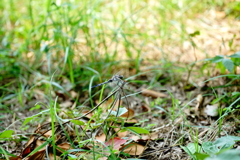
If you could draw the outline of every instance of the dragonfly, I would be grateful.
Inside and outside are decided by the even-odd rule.
[[[117,82],[122,84],[126,81],[123,80],[124,77],[121,75],[114,75],[112,78],[107,81],[96,85],[91,87],[92,88],[93,88],[104,85],[104,84],[111,83],[117,81]]]
[[[126,102],[129,109],[129,103],[127,99],[127,97],[125,93],[123,88],[127,82],[128,81],[122,80],[125,78],[121,75],[115,74],[117,75],[112,76],[112,78],[108,80],[107,81],[96,85],[91,87],[91,88],[95,88],[96,87],[101,86],[108,83],[117,82],[117,84],[118,88],[112,91],[113,92],[104,99],[95,107],[90,111],[97,109],[96,108],[99,106],[110,98],[110,97],[115,96],[114,100],[113,101],[110,106],[111,110],[109,113],[110,114],[114,106],[118,104],[115,103],[119,102],[117,112],[118,113],[120,105],[120,103],[122,99],[126,99]]]

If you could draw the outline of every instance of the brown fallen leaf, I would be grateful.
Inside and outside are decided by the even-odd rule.
[[[72,98],[76,98],[78,95],[78,93],[72,90],[71,89],[70,94]]]
[[[141,94],[148,97],[157,98],[164,98],[169,96],[164,93],[159,92],[147,89],[143,89],[141,93],[143,93]]]
[[[9,160],[21,160],[23,159],[19,156],[15,157],[10,157]],[[1,160],[6,160],[4,159],[0,159]]]
[[[106,138],[106,136],[103,132],[102,134],[95,137],[96,139],[100,141],[105,142]]]
[[[105,143],[106,146],[111,146],[114,148],[112,149],[119,150],[120,149],[122,145],[126,143],[128,141],[126,139],[122,139],[117,137],[115,137],[106,142]]]
[[[44,143],[44,141],[38,140],[39,139],[32,141],[31,139],[29,140],[33,142],[29,143],[29,145],[27,145],[27,146],[23,151],[21,155],[22,158],[23,156],[23,158],[27,156],[36,148],[40,146]],[[45,150],[45,148],[43,148],[39,150],[39,152],[43,150]],[[37,156],[39,155],[34,155]]]
[[[37,139],[36,141],[34,136],[31,136],[31,137],[27,143],[26,144],[26,149],[25,147],[21,154],[21,158],[22,156],[23,158],[27,156],[35,149],[37,143]]]
[[[121,117],[129,118],[133,117],[135,113],[133,112],[135,111],[129,108],[127,108],[128,111],[120,116]]]
[[[70,144],[70,143],[65,142],[56,146],[58,146],[58,147],[66,151],[70,149],[73,149]],[[58,149],[61,153],[62,151]]]
[[[121,147],[120,151],[121,150],[125,153],[127,153],[131,155],[140,155],[144,152],[145,148],[145,147],[137,143],[131,143],[129,144],[122,147]]]
[[[133,124],[133,123],[137,123],[139,122],[135,119],[128,119],[124,120],[124,123]],[[121,123],[122,121],[123,120],[118,120],[118,123]]]
[[[91,113],[90,113],[84,117],[91,119],[93,115],[92,111]],[[89,112],[89,111],[90,110],[86,110],[81,113],[85,114]],[[92,119],[92,121],[93,121],[93,120]]]
[[[9,160],[21,160],[23,159],[19,156],[15,157],[10,157]],[[1,160],[6,160],[4,159],[0,159]]]
[[[31,157],[26,158],[26,160],[44,160],[45,159],[45,155],[46,153],[45,149],[40,151],[39,151],[30,156]]]
[[[122,138],[123,137],[127,137],[125,136],[129,134],[129,131],[125,131],[123,132],[119,131],[122,129],[118,128],[114,128],[114,131],[117,133],[118,137]]]
[[[25,146],[28,146],[34,141],[35,137],[33,136],[31,136],[27,143],[26,142]]]
[[[129,139],[135,140],[133,141],[144,140],[154,140],[158,138],[158,136],[159,132],[153,132],[153,133],[141,135],[141,137],[136,135],[134,135]]]
[[[74,104],[69,100],[67,101],[66,101],[58,105],[62,108],[69,108]]]
[[[145,112],[151,112],[151,108],[147,105],[146,104],[142,104],[141,108],[142,106],[142,111]]]
[[[54,158],[54,154],[50,152],[48,155],[49,159],[50,160],[55,160]],[[58,156],[56,156],[56,160],[61,160],[62,159]]]
[[[45,136],[47,138],[52,136],[52,130],[47,131],[46,134],[45,132],[43,136]]]
[[[21,156],[22,157],[24,158],[25,157],[29,154],[34,150],[34,148],[30,146],[27,147],[22,151]]]

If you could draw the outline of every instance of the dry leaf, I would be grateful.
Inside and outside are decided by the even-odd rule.
[[[130,124],[137,123],[139,122],[135,119],[128,119],[124,120],[125,125],[127,123]],[[121,123],[122,121],[123,120],[118,120],[118,123]]]
[[[22,157],[24,158],[25,157],[33,151],[35,149],[31,146],[28,146],[22,151],[21,156]]]
[[[21,157],[25,158],[24,157],[28,156],[28,154],[29,154],[36,148],[37,142],[38,141],[36,141],[34,136],[31,136],[31,137],[27,143],[26,144],[27,147],[22,151],[21,156]]]
[[[56,146],[58,146],[58,147],[66,151],[70,149],[73,149],[69,143],[65,142]],[[61,152],[63,151],[58,150]]]
[[[113,146],[113,149],[118,150],[122,147],[121,146],[127,142],[127,140],[116,137],[113,137],[115,138],[108,140],[110,141],[105,142],[105,145],[108,146]]]
[[[55,160],[54,158],[54,154],[52,153],[50,153],[48,154],[49,160]],[[56,156],[56,160],[61,160],[62,159],[58,156]]]
[[[139,122],[135,119],[129,119],[125,120],[125,123],[137,123]]]
[[[145,135],[143,138],[147,139],[146,138],[153,140],[157,139],[158,137],[159,132],[155,132],[151,133],[149,135]]]
[[[73,104],[70,100],[68,101],[66,101],[60,104],[59,106],[62,108],[70,108]]]
[[[33,136],[31,136],[27,143],[26,142],[25,146],[29,146],[29,144],[31,144],[34,140],[35,137]]]
[[[106,138],[106,135],[104,133],[99,136],[96,136],[95,138],[100,141],[105,142]]]
[[[72,90],[71,92],[70,90],[70,94],[73,99],[77,97],[78,95],[78,93]]]
[[[15,157],[10,157],[9,160],[21,160],[23,159],[19,156]],[[1,160],[6,160],[4,159],[0,159]]]
[[[147,134],[141,135],[141,137],[136,135],[132,136],[133,137],[129,138],[135,141],[142,140],[154,140],[158,138],[158,133],[160,132],[154,132],[149,134],[145,135]]]
[[[44,160],[45,159],[45,155],[46,153],[45,149],[40,151],[39,151],[35,153],[26,159],[27,160]]]
[[[45,136],[47,138],[52,136],[52,130],[47,131],[46,134],[45,132],[43,136]]]
[[[146,104],[142,104],[141,108],[142,106],[142,111],[145,112],[151,112],[151,108],[147,105]]]
[[[151,90],[147,89],[143,89],[142,91],[142,95],[149,97],[156,98],[164,98],[169,96],[163,93]]]
[[[126,137],[127,134],[128,136],[129,131],[120,132],[119,130],[122,130],[119,128],[114,128],[114,131],[117,133],[118,137],[123,138],[121,137]]]
[[[127,107],[128,111],[120,116],[121,117],[130,118],[134,116],[134,111],[132,109],[128,108]]]
[[[90,119],[92,118],[93,114],[93,112],[89,113],[89,114],[84,117],[86,117]],[[89,110],[86,110],[82,112],[83,114],[83,115],[89,112]],[[93,121],[93,120],[92,119],[92,121]]]
[[[37,140],[36,141],[36,145],[34,149],[42,145],[45,141]]]
[[[131,143],[127,145],[126,145],[121,148],[121,151],[122,149],[124,153],[127,153],[131,155],[140,155],[144,152],[145,148],[145,147],[137,143]]]

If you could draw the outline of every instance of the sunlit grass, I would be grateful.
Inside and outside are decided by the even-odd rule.
[[[129,62],[138,72],[142,61],[147,57],[151,58],[156,57],[169,58],[169,53],[165,53],[161,50],[166,46],[177,45],[181,46],[183,41],[189,40],[189,36],[186,32],[186,20],[192,18],[208,9],[214,8],[223,3],[223,1],[201,1],[196,0],[192,1],[187,0],[179,1],[174,0],[168,1],[157,1],[153,0],[149,1],[102,1],[98,0],[92,1],[50,1],[22,0],[17,3],[5,0],[0,2],[3,17],[1,23],[2,52],[9,51],[4,57],[13,56],[25,63],[31,68],[38,69],[44,66],[44,70],[51,76],[57,69],[62,74],[66,73],[72,83],[77,82],[76,78],[79,77],[74,70],[87,66],[99,72],[105,72],[114,65],[113,61],[132,60]]]

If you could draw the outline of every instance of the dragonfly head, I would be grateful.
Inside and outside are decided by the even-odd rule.
[[[122,80],[124,77],[121,75],[120,74],[118,78]]]

